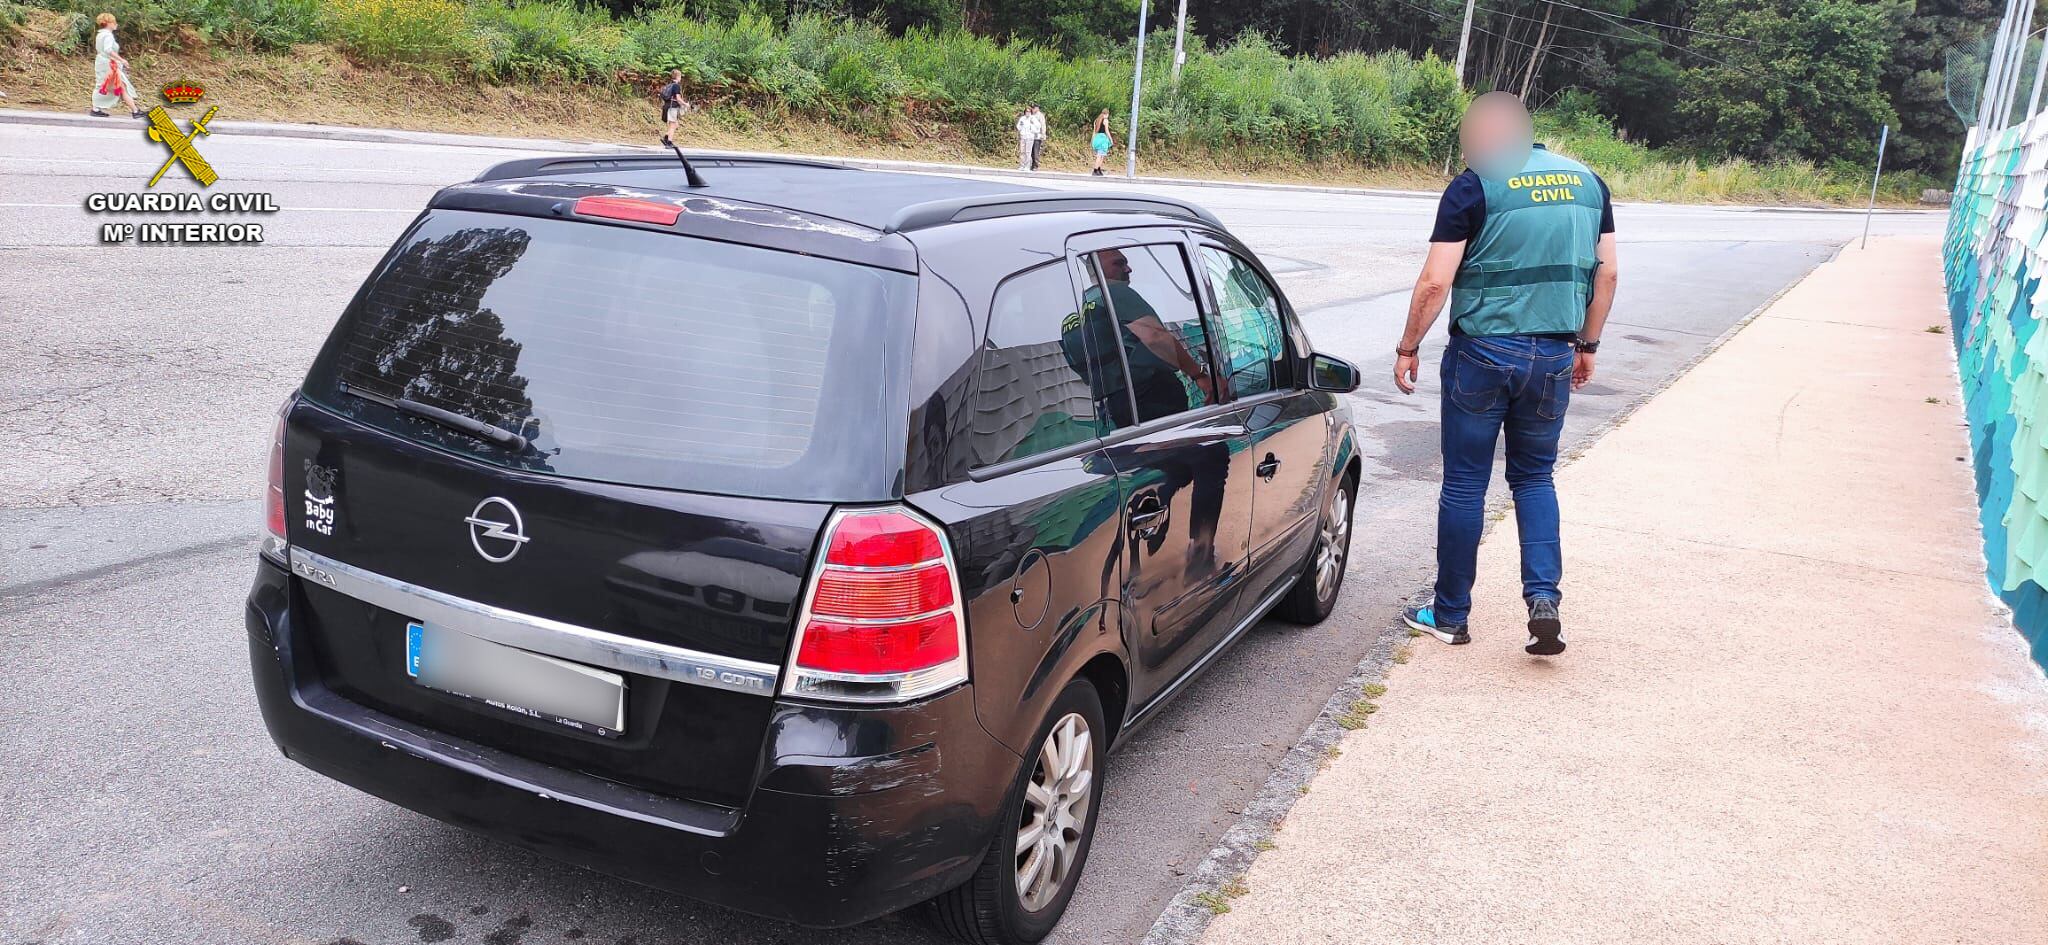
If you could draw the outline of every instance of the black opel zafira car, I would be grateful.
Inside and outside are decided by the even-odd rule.
[[[564,860],[752,913],[817,926],[846,926],[927,901],[940,927],[970,942],[1033,943],[1054,927],[1081,877],[1100,804],[1106,753],[1269,612],[1303,623],[1325,618],[1342,588],[1359,470],[1345,397],[1359,382],[1351,364],[1316,353],[1260,260],[1204,210],[1163,197],[1045,190],[790,160],[642,155],[514,160],[438,193],[370,274],[278,419],[269,472],[268,526],[246,617],[255,682],[268,732],[291,760],[391,802]]]

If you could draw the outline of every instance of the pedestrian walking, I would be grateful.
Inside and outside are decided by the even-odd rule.
[[[1018,137],[1018,165],[1020,171],[1030,171],[1032,167],[1032,146],[1033,142],[1032,127],[1032,118],[1028,105],[1017,117],[1015,125]]]
[[[1090,145],[1093,155],[1092,176],[1105,176],[1105,160],[1113,145],[1111,130],[1110,110],[1104,107],[1096,118],[1091,131]]]
[[[674,146],[674,137],[682,117],[688,109],[688,105],[683,96],[681,70],[675,69],[670,72],[670,82],[662,88],[660,95],[662,118],[666,125],[662,140],[664,146]]]
[[[145,114],[137,106],[127,72],[127,60],[120,55],[120,46],[115,32],[118,28],[117,18],[110,12],[103,12],[95,18],[99,28],[96,37],[95,85],[89,114],[98,117],[109,117],[108,108],[125,102],[133,118],[141,118]]]
[[[1592,379],[1600,337],[1618,284],[1612,208],[1606,184],[1588,167],[1534,145],[1531,119],[1521,100],[1507,92],[1490,92],[1473,101],[1459,129],[1467,167],[1446,189],[1396,353],[1394,382],[1403,393],[1414,393],[1418,376],[1420,343],[1449,299],[1449,339],[1440,365],[1442,481],[1437,524],[1437,573],[1433,603],[1405,609],[1406,624],[1452,645],[1470,642],[1468,622],[1485,499],[1497,442],[1505,434],[1506,480],[1513,494],[1520,540],[1522,591],[1528,614],[1527,653],[1548,656],[1566,648],[1559,610],[1562,569],[1558,503],[1552,476],[1570,394]]]
[[[1028,113],[1032,119],[1031,126],[1032,138],[1030,158],[1030,170],[1035,171],[1039,169],[1043,147],[1047,137],[1047,124],[1045,115],[1036,103],[1028,105]]]

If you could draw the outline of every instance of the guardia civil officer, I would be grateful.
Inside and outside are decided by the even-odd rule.
[[[1407,625],[1453,645],[1469,642],[1468,618],[1486,493],[1497,442],[1505,433],[1506,480],[1513,494],[1520,541],[1522,593],[1528,612],[1527,653],[1552,656],[1566,649],[1559,608],[1562,569],[1558,503],[1552,476],[1569,395],[1592,379],[1600,335],[1618,285],[1613,216],[1606,184],[1584,165],[1534,145],[1530,115],[1516,96],[1498,91],[1481,96],[1470,105],[1459,130],[1467,167],[1442,195],[1431,243],[1396,351],[1395,384],[1412,394],[1418,376],[1420,344],[1448,300],[1450,337],[1441,361],[1441,447],[1444,471],[1438,512],[1437,571],[1433,603],[1405,610]]]

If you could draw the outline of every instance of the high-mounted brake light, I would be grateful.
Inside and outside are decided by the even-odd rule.
[[[811,579],[800,616],[784,692],[794,695],[844,701],[877,702],[915,699],[967,681],[965,622],[954,565],[944,534],[934,524],[905,508],[889,508],[839,511],[828,524],[824,554]]]
[[[679,218],[683,208],[676,204],[646,199],[606,196],[590,196],[578,199],[574,206],[574,212],[579,215],[665,225],[673,225]]]
[[[284,442],[288,415],[293,399],[288,397],[278,412],[271,443],[266,494],[266,526],[260,549],[263,554],[281,562],[288,554],[286,531],[287,515],[283,484],[284,478]]]

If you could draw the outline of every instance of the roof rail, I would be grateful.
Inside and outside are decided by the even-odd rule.
[[[1136,193],[1032,191],[1019,193],[946,198],[914,204],[897,211],[883,229],[890,233],[907,232],[951,223],[1018,215],[1089,210],[1145,211],[1192,218],[1224,230],[1224,224],[1210,212],[1193,204],[1171,198]]]
[[[663,152],[624,152],[609,154],[582,154],[516,159],[493,165],[474,178],[476,182],[600,171],[657,169],[661,167],[679,167],[676,156]],[[807,159],[783,157],[690,152],[687,160],[698,167],[752,164],[788,165],[819,168],[851,170],[845,165]]]

